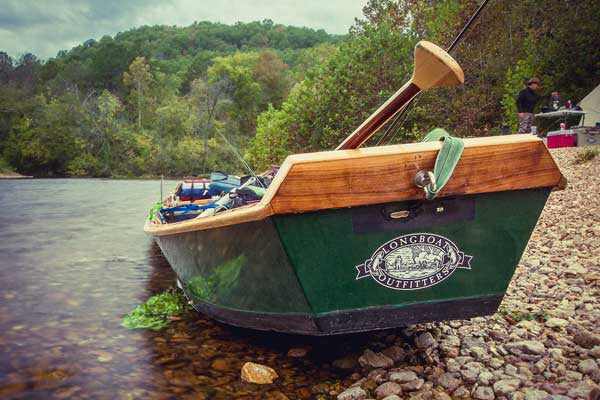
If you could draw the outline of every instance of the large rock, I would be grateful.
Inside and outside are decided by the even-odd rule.
[[[392,346],[383,350],[382,353],[383,354],[391,359],[395,362],[397,362],[403,360],[405,356],[405,352],[401,347],[397,346]]]
[[[368,349],[363,352],[363,354],[359,357],[358,361],[361,366],[365,368],[387,368],[392,367],[394,363],[392,359],[385,355],[381,353],[376,353],[369,349]]]
[[[521,385],[521,380],[514,378],[516,379],[505,379],[497,381],[493,386],[493,389],[496,396],[505,396],[516,391]]]
[[[582,398],[587,399],[585,398],[591,397],[592,392],[597,386],[590,382],[581,382],[576,386],[570,389],[567,394],[569,397],[576,398]]]
[[[568,326],[570,322],[566,320],[561,318],[550,318],[545,322],[545,326],[551,328],[563,328]]]
[[[356,357],[357,356],[347,356],[333,361],[332,365],[336,368],[342,370],[353,370],[358,367],[358,361]]]
[[[336,400],[362,400],[367,398],[367,394],[365,390],[359,387],[351,387],[338,395]]]
[[[457,388],[452,394],[454,398],[457,398],[466,399],[470,398],[470,391],[464,386],[460,386],[462,387]]]
[[[277,373],[272,368],[263,365],[250,362],[246,362],[243,366],[241,372],[241,377],[244,381],[252,383],[261,384],[268,384],[272,383],[274,379],[278,378]]]
[[[545,391],[533,388],[524,388],[523,391],[525,396],[525,400],[543,400],[547,399],[550,395]]]
[[[479,372],[472,370],[468,369],[464,369],[460,371],[463,380],[467,383],[472,384],[476,383],[477,380],[479,375]]]
[[[449,391],[453,391],[461,385],[462,385],[462,381],[454,376],[452,373],[445,373],[438,378],[438,384]]]
[[[375,389],[375,394],[377,399],[382,399],[391,395],[399,395],[402,391],[401,386],[394,382],[387,382],[382,384]]]
[[[478,381],[481,385],[486,386],[490,385],[491,382],[494,377],[494,376],[491,372],[487,371],[484,371],[480,373],[477,379],[478,379]]]
[[[403,391],[408,391],[408,392],[420,390],[423,386],[424,384],[424,380],[422,379],[417,379],[412,381],[401,384],[401,387]]]
[[[416,373],[412,371],[408,370],[400,370],[402,371],[392,372],[389,375],[389,380],[395,382],[400,383],[400,384],[416,380],[418,379],[418,377]]]
[[[415,344],[417,348],[421,349],[425,349],[437,345],[437,342],[429,332],[425,332],[421,334],[415,339]]]
[[[473,394],[473,398],[475,399],[482,400],[491,400],[495,399],[495,396],[493,391],[492,388],[484,386],[478,386]]]
[[[591,359],[584,359],[586,360],[581,360],[578,364],[578,368],[580,372],[584,374],[588,374],[588,375],[592,373],[599,368],[595,360]]]
[[[542,342],[534,340],[530,340],[528,341],[524,341],[514,342],[506,344],[506,348],[510,351],[517,350],[527,354],[540,355],[544,355],[546,350],[544,345]]]
[[[573,341],[578,345],[585,348],[589,349],[597,345],[600,345],[600,335],[595,334],[588,332],[581,332],[574,335]]]
[[[388,380],[388,374],[386,370],[385,369],[377,368],[378,369],[371,370],[367,376],[368,379],[380,384]]]

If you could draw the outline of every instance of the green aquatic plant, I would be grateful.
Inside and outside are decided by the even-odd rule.
[[[162,329],[168,325],[170,321],[169,317],[182,314],[192,309],[185,298],[180,292],[175,292],[167,291],[167,292],[155,295],[150,298],[143,304],[138,306],[130,313],[125,316],[121,324],[124,328],[135,329],[141,328],[145,329],[158,330]]]

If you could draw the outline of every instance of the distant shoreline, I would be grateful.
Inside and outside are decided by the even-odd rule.
[[[29,176],[23,175],[16,173],[8,171],[4,171],[0,172],[0,179],[29,179],[33,178],[33,176]]]

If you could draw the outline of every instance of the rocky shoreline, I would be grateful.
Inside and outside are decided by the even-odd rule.
[[[399,331],[379,332],[362,352],[334,362],[334,366],[354,371],[350,377],[353,383],[339,393],[326,387],[314,387],[312,393],[335,397],[339,400],[460,399],[492,400],[496,399],[555,400],[600,398],[600,266],[600,158],[581,164],[573,163],[579,149],[556,149],[551,152],[569,182],[566,190],[552,193],[521,260],[498,313],[484,318],[417,325]]]

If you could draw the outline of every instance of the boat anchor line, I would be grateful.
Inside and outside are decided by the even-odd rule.
[[[377,249],[371,257],[362,264],[356,266],[357,272],[356,281],[369,276],[381,285],[394,290],[418,290],[433,286],[445,280],[458,269],[470,270],[473,257],[462,252],[454,242],[444,236],[428,233],[414,233],[395,238],[387,242]]]

